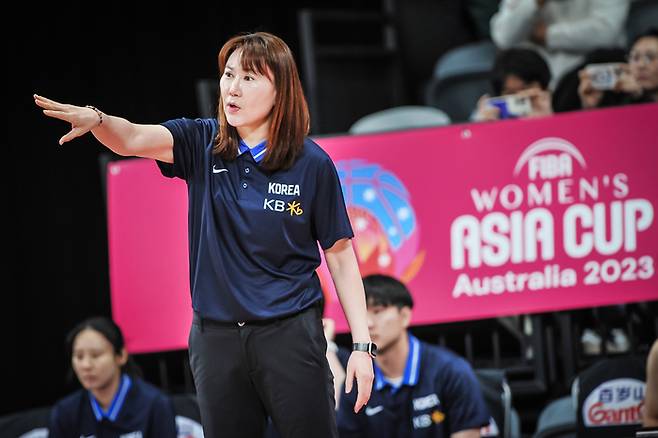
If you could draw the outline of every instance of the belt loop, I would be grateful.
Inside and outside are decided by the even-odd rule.
[[[201,333],[205,332],[204,331],[204,319],[199,313],[199,324]]]

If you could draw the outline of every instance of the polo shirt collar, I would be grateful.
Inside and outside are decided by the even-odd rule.
[[[267,139],[251,148],[244,143],[242,139],[240,139],[238,146],[239,151],[239,155],[249,151],[256,163],[260,163],[264,159],[267,148],[266,147]]]
[[[396,391],[403,385],[414,386],[418,383],[420,370],[419,367],[421,348],[420,341],[415,337],[409,333],[408,335],[409,341],[409,351],[402,380],[399,384],[395,384],[386,379],[379,367],[374,363],[375,385],[375,390],[380,391],[389,385],[394,393]]]
[[[132,385],[132,381],[128,375],[123,374],[117,391],[107,411],[104,411],[91,392],[89,390],[89,397],[92,410],[97,421],[101,421],[104,417],[113,423],[115,421],[125,401],[128,391]]]

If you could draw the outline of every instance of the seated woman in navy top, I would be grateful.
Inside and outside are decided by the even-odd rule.
[[[172,438],[177,436],[173,405],[166,395],[156,388],[137,377],[137,369],[124,347],[124,339],[118,326],[112,320],[102,317],[95,317],[84,321],[74,328],[67,337],[67,350],[71,357],[73,370],[83,388],[57,402],[52,409],[49,430],[49,438],[77,437]]]

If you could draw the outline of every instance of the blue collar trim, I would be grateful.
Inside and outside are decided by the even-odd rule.
[[[386,379],[379,367],[374,363],[375,383],[375,390],[380,391],[387,386],[391,387],[393,392],[397,391],[402,385],[414,386],[418,383],[419,377],[419,367],[421,347],[420,341],[412,335],[408,333],[409,343],[409,353],[407,358],[402,381],[399,383],[395,384]]]
[[[103,418],[107,418],[110,421],[114,422],[116,419],[125,401],[126,396],[132,384],[131,378],[127,375],[123,374],[117,391],[107,411],[103,411],[100,405],[91,392],[89,390],[89,396],[92,410],[95,416],[96,420],[100,422]]]
[[[267,148],[266,147],[267,141],[265,140],[252,148],[251,148],[244,143],[241,138],[238,145],[239,153],[240,155],[248,151],[250,152],[252,156],[256,163],[260,163],[264,159]]]

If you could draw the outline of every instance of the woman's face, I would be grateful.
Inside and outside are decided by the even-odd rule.
[[[260,129],[267,132],[271,112],[275,102],[276,91],[270,75],[264,75],[251,71],[244,71],[241,65],[241,50],[236,50],[228,58],[223,75],[220,80],[220,89],[224,111],[228,123],[236,128],[241,137],[245,137],[249,133]]]
[[[650,91],[658,89],[658,38],[654,37],[642,37],[633,46],[629,56],[629,64],[631,72],[641,87],[646,91]]]
[[[86,389],[91,391],[103,389],[107,387],[120,378],[121,372],[121,368],[126,362],[127,358],[125,354],[119,355],[116,354],[112,345],[100,332],[90,328],[86,328],[79,333],[75,338],[73,344],[72,365],[75,373],[82,386]]]

